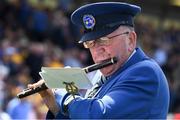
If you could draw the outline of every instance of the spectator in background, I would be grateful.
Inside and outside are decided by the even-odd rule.
[[[27,65],[30,69],[30,75],[32,76],[33,82],[37,82],[40,78],[39,74],[37,74],[41,71],[41,67],[43,64],[44,56],[45,52],[44,45],[42,43],[36,42],[32,42],[29,46],[29,52],[26,58],[26,60],[25,60]]]
[[[19,99],[16,97],[14,97],[14,98],[10,100],[7,106],[7,112],[11,117],[13,119],[20,119],[29,120],[36,119],[36,115],[34,110],[33,107],[32,103],[29,102],[26,98],[24,99]],[[18,83],[19,82],[14,82],[12,85],[11,88],[12,86],[12,96],[16,96],[16,94],[22,90],[22,86],[20,86],[16,84],[14,84],[14,83]]]
[[[36,41],[40,41],[40,42],[44,41],[47,36],[47,34],[49,23],[49,19],[47,14],[46,11],[45,11],[40,7],[42,6],[38,7],[40,8],[34,9],[32,16],[30,23],[31,21],[31,23],[29,27],[30,27],[29,29],[31,30],[32,34],[32,39],[34,39]]]
[[[1,60],[0,63],[0,120],[11,120],[10,116],[5,112],[3,111],[3,107],[6,107],[4,106],[3,106],[5,102],[4,102],[6,94],[4,91],[5,91],[5,85],[4,81],[6,77],[7,77],[9,73],[9,69],[1,63]]]
[[[11,118],[7,113],[2,111],[0,107],[0,120],[11,120]]]
[[[74,48],[66,50],[66,53],[64,55],[64,64],[65,66],[78,67],[83,67],[83,66],[79,59],[78,60],[79,55],[78,57],[80,51],[78,49]]]

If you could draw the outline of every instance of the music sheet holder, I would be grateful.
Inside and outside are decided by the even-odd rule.
[[[46,84],[48,88],[64,88],[67,86],[63,83],[65,82],[67,83],[71,83],[73,82],[78,88],[79,89],[90,89],[93,85],[92,83],[88,78],[85,72],[85,71],[80,68],[56,68],[46,67],[42,67],[40,72],[39,73],[42,78],[43,79],[44,79]]]

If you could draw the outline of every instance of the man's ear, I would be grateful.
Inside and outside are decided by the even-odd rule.
[[[134,50],[136,46],[136,42],[137,36],[135,32],[133,31],[132,30],[129,34],[129,41],[128,45],[129,45],[128,51],[130,52]]]

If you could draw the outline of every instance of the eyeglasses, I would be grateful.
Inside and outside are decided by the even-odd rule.
[[[94,40],[83,42],[84,47],[87,48],[92,48],[95,44],[102,45],[109,45],[110,44],[110,40],[115,37],[126,34],[129,34],[129,32],[124,32],[110,37],[101,37],[100,39]]]

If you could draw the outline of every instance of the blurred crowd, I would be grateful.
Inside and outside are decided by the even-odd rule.
[[[82,29],[74,26],[70,21],[70,16],[73,10],[87,1],[83,0],[79,1],[67,0],[0,0],[0,119],[10,120],[11,119],[44,119],[47,109],[42,100],[38,94],[22,99],[16,98],[16,94],[26,88],[29,83],[37,82],[40,78],[39,74],[42,66],[51,67],[62,67],[66,66],[77,67],[85,67],[93,63],[88,50],[84,49],[82,45],[76,44],[82,33]],[[180,91],[180,30],[173,27],[167,29],[163,29],[154,26],[150,23],[145,23],[140,20],[136,20],[136,31],[138,35],[138,41],[140,45],[148,55],[156,60],[164,71],[168,79],[171,95],[171,99],[169,113],[175,113],[180,112],[180,95],[177,95]]]

